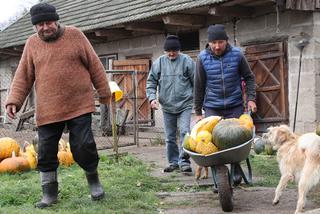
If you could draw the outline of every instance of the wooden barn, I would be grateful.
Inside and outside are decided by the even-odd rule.
[[[83,31],[93,45],[102,62],[107,70],[137,70],[137,82],[136,93],[138,122],[142,125],[162,127],[161,112],[152,113],[145,95],[145,84],[151,62],[163,53],[163,42],[167,34],[175,34],[179,36],[182,44],[182,51],[196,59],[197,55],[205,46],[207,42],[207,27],[212,24],[219,23],[225,24],[229,37],[229,42],[242,48],[256,76],[257,99],[258,111],[254,117],[258,132],[264,131],[268,126],[281,123],[288,124],[300,133],[314,130],[316,124],[320,119],[320,52],[317,51],[320,46],[320,0],[86,0],[47,0],[56,7],[59,14],[61,23],[78,27]],[[0,109],[2,121],[5,113],[4,105],[9,87],[20,58],[26,39],[34,33],[28,13],[0,33]],[[133,113],[132,95],[134,91],[131,73],[114,74],[114,78],[125,92],[124,98],[119,105],[120,109],[129,109],[129,123]]]

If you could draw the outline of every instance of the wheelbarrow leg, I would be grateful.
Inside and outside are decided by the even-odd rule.
[[[218,189],[216,179],[217,181],[216,174],[216,170],[215,166],[211,166],[210,168],[211,168],[213,183],[213,191],[214,193],[218,193]]]
[[[247,178],[242,170],[242,172],[244,176],[243,177],[246,184],[251,184],[252,182],[252,170],[249,158],[246,159],[246,160],[248,171],[248,176]]]
[[[231,164],[231,177],[232,179],[231,179],[232,185],[234,185],[236,186],[240,184],[243,177],[244,182],[247,184],[251,184],[252,182],[252,171],[250,161],[248,157],[246,160],[246,161],[248,172],[248,176],[245,174],[240,164],[240,163]],[[237,173],[234,172],[237,171]]]

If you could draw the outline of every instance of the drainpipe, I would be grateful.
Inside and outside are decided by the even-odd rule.
[[[308,39],[304,38],[303,37],[296,45],[296,47],[300,50],[299,63],[298,79],[297,86],[296,100],[294,112],[294,119],[293,128],[293,132],[295,132],[296,118],[297,112],[298,100],[299,94],[299,90],[301,71],[302,55],[303,50],[305,46],[309,43]]]

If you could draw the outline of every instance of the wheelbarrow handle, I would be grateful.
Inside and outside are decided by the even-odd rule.
[[[252,115],[252,110],[251,109],[246,112],[243,113],[250,115],[251,117]]]

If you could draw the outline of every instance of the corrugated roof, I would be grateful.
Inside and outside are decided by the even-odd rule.
[[[61,22],[67,25],[72,25],[78,27],[84,32],[97,29],[108,27],[115,25],[148,18],[165,14],[194,8],[229,1],[227,0],[48,0],[47,2],[55,6],[59,14]],[[23,45],[29,36],[34,33],[30,21],[30,14],[28,13],[0,33],[0,48],[5,48],[15,46]]]

